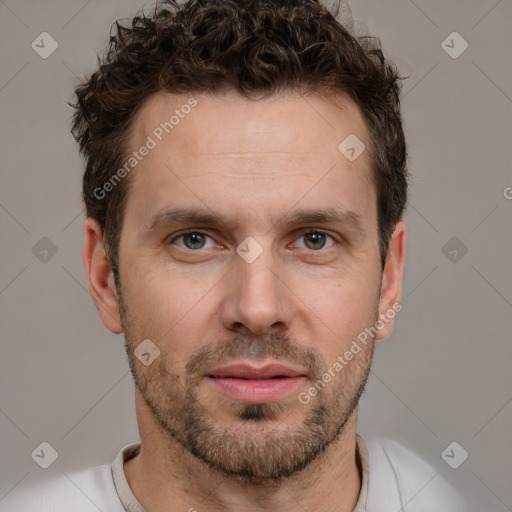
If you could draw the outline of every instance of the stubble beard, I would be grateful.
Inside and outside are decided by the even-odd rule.
[[[230,401],[228,405],[238,420],[226,427],[215,423],[215,406],[208,407],[199,399],[199,388],[205,366],[217,362],[225,362],[239,358],[259,360],[271,358],[285,362],[293,362],[307,369],[312,384],[321,379],[327,367],[316,350],[298,344],[287,335],[275,334],[259,340],[236,336],[217,345],[201,347],[191,355],[185,371],[185,387],[180,382],[179,375],[168,368],[164,351],[148,368],[135,361],[134,350],[142,338],[136,336],[137,329],[129,322],[120,298],[120,307],[130,368],[137,388],[168,441],[171,454],[177,443],[213,470],[251,484],[277,483],[300,472],[323,454],[340,437],[347,422],[356,409],[367,382],[373,355],[374,339],[306,405],[301,405],[296,396],[279,402],[256,404]],[[296,427],[286,423],[291,408],[296,414],[303,408],[305,412],[302,421]],[[212,404],[225,406],[226,402],[210,400]],[[375,321],[378,314],[374,311]]]

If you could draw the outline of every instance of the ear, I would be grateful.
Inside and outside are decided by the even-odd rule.
[[[83,249],[83,257],[90,293],[103,323],[107,329],[116,334],[119,334],[123,332],[119,311],[118,299],[110,261],[105,251],[103,244],[103,236],[101,228],[95,220],[88,218],[85,227],[85,237]]]
[[[402,309],[401,301],[404,268],[406,255],[406,226],[404,222],[400,221],[396,225],[390,241],[385,265],[382,277],[381,290],[381,295],[379,301],[379,331],[376,336],[376,340],[380,340],[384,339],[390,335],[393,329],[395,315]]]

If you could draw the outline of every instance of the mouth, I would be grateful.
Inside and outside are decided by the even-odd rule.
[[[296,369],[280,364],[269,364],[259,367],[247,364],[233,364],[220,367],[208,372],[206,376],[216,391],[235,400],[250,403],[272,403],[284,398],[302,385],[308,377],[304,371]]]

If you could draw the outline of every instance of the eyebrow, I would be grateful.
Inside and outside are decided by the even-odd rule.
[[[162,228],[178,224],[185,224],[200,225],[210,227],[223,227],[229,229],[233,229],[241,223],[223,215],[207,209],[185,208],[164,209],[152,217],[144,231],[151,232],[156,231]],[[301,210],[294,212],[289,215],[285,214],[279,219],[272,224],[275,225],[283,225],[287,226],[307,224],[341,225],[348,228],[361,235],[365,235],[366,232],[363,226],[363,220],[361,215],[355,211],[331,207],[318,210]]]

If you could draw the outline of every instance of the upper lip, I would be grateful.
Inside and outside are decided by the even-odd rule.
[[[305,376],[305,372],[277,363],[273,363],[258,367],[247,364],[234,364],[222,366],[208,372],[207,375],[211,377],[222,378],[259,379],[268,379],[276,377],[292,377]]]

